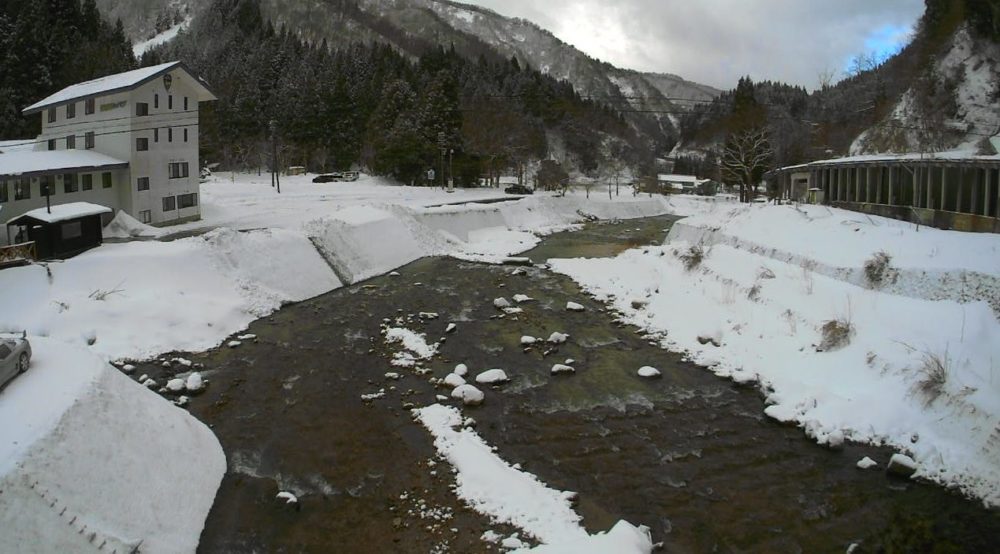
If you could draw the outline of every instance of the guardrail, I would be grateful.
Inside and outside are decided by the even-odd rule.
[[[36,243],[32,241],[3,247],[0,247],[0,266],[20,262],[27,262],[37,260],[37,254]]]

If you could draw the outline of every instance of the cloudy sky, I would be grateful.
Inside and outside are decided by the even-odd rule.
[[[620,66],[639,70],[675,73],[688,79],[726,89],[734,87],[740,75],[749,75],[756,79],[772,79],[814,88],[822,71],[835,71],[840,78],[852,57],[863,52],[892,50],[907,38],[923,10],[924,0],[514,0],[464,0],[491,9],[501,14],[528,19],[592,56]]]

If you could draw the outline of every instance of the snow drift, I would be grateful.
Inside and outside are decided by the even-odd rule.
[[[4,521],[4,532],[0,534],[0,552],[79,552],[83,551],[130,552],[141,545],[141,552],[193,552],[227,465],[218,440],[208,428],[187,413],[135,383],[85,349],[38,337],[30,337],[36,355],[28,372],[16,378],[2,394],[0,418],[9,423],[0,429],[0,520]]]

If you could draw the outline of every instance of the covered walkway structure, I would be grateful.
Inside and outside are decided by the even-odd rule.
[[[863,156],[821,161],[774,170],[765,176],[770,190],[776,190],[781,198],[796,201],[806,201],[811,196],[818,202],[846,209],[909,221],[938,228],[982,232],[1000,232],[1000,156],[964,157],[935,157],[916,155],[888,155],[884,156]]]

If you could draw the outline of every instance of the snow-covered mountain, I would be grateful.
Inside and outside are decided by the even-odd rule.
[[[627,119],[635,129],[661,148],[671,147],[678,136],[676,112],[683,110],[687,100],[701,101],[713,99],[719,90],[666,73],[644,73],[618,68],[590,57],[529,21],[504,16],[484,8],[442,0],[330,0],[311,2],[296,0],[261,0],[262,12],[278,26],[285,26],[313,43],[325,40],[332,45],[361,41],[389,42],[404,52],[414,53],[415,45],[430,43],[454,45],[458,51],[474,57],[486,47],[557,78],[569,81],[580,94],[625,110]],[[211,0],[145,0],[132,4],[115,0],[98,0],[99,7],[111,17],[126,17],[126,29],[136,41],[149,39],[149,29],[157,29],[156,18],[166,13],[191,10],[196,16]],[[144,10],[148,20],[142,21],[138,14]]]
[[[885,152],[920,152],[954,150],[993,154],[986,138],[1000,135],[1000,111],[997,107],[1000,100],[1000,43],[973,32],[967,24],[960,27],[948,40],[945,46],[904,93],[887,116],[859,136],[851,146],[851,154],[861,154]]]

